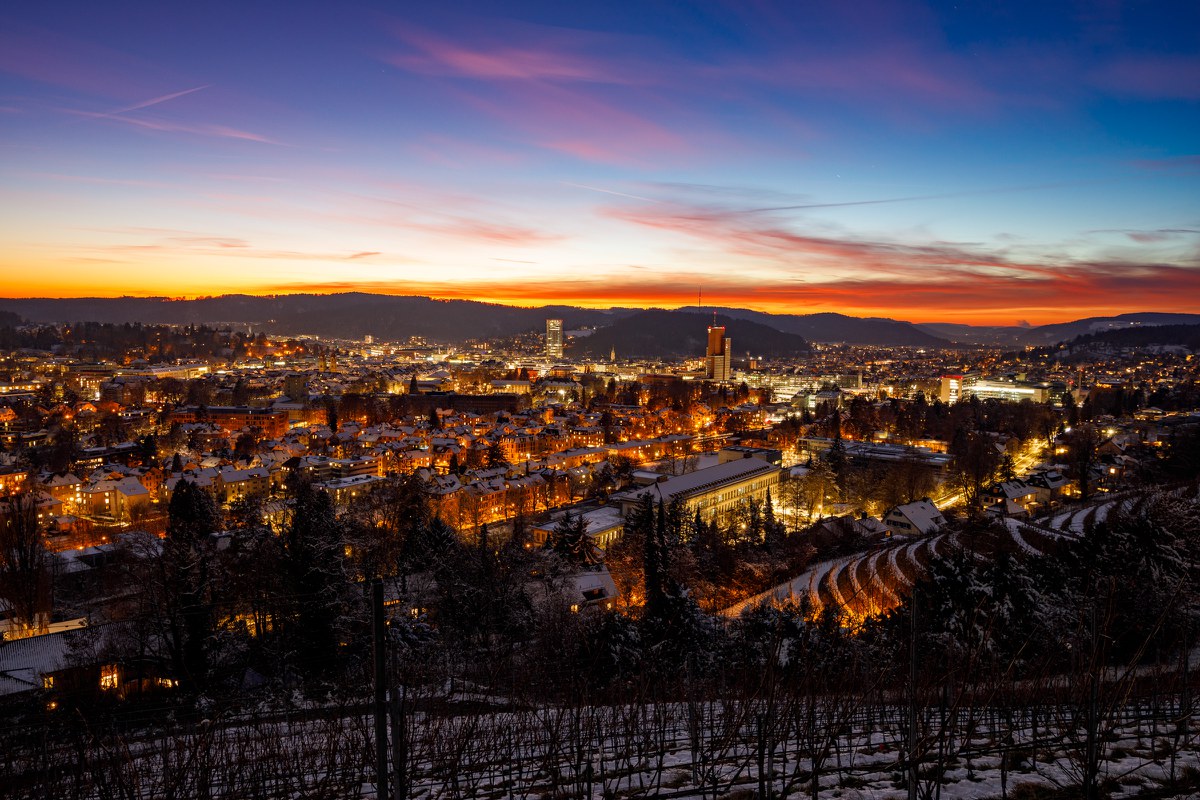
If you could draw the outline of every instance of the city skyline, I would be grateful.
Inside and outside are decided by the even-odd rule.
[[[948,4],[888,3],[853,9],[707,3],[680,7],[474,3],[447,8],[293,4],[286,15],[220,3],[185,9],[133,3],[9,8],[0,38],[0,195],[9,211],[0,223],[5,296],[187,296],[356,291],[472,299],[520,305],[690,306],[702,285],[705,305],[991,324],[1042,323],[1134,311],[1200,312],[1200,142],[1200,13],[1194,5],[956,8]]]

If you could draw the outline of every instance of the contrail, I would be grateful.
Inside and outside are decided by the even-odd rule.
[[[1070,182],[1012,187],[962,191],[958,192],[879,199],[828,203],[817,203],[748,209],[742,213],[758,213],[857,206],[955,198],[961,197],[1058,188],[1079,184],[1075,182]]]
[[[129,112],[151,107],[209,88],[212,84],[208,84],[156,97],[133,105],[121,108],[108,112],[78,112],[85,116],[96,118],[114,117]]]
[[[660,204],[664,201],[637,195],[581,184],[564,181],[559,181],[562,185],[623,197],[653,203]]]

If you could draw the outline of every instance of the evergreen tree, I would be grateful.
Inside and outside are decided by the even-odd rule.
[[[332,499],[327,492],[315,489],[308,481],[297,484],[291,524],[285,535],[284,567],[289,593],[290,618],[288,643],[298,665],[304,674],[318,678],[329,677],[336,662],[339,639],[339,618],[346,609],[345,591],[349,586],[344,569],[344,550],[342,525],[336,517]]]
[[[208,681],[209,655],[213,633],[213,576],[215,551],[212,538],[219,526],[219,513],[211,496],[190,481],[182,480],[174,488],[168,510],[169,519],[161,557],[164,639],[174,670],[184,685],[194,690],[202,690]]]
[[[833,415],[833,439],[831,447],[826,456],[826,461],[832,471],[839,494],[839,498],[845,498],[848,470],[848,460],[841,432],[840,412],[835,409]]]
[[[487,467],[490,468],[505,466],[509,463],[505,457],[499,442],[493,442],[489,447],[486,454],[485,462]]]
[[[592,538],[587,533],[587,520],[580,514],[574,514],[568,510],[559,520],[547,541],[547,547],[574,565],[586,568],[600,563],[600,554]]]

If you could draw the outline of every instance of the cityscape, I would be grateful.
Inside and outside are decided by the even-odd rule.
[[[285,9],[71,4],[0,11],[0,196],[0,433],[0,798],[629,798],[1066,799],[1200,797],[1200,193],[1196,192],[1200,15],[1189,4],[979,8],[894,1],[852,9],[836,4],[468,4],[448,8],[304,3]]]

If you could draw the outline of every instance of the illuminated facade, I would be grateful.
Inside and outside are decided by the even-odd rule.
[[[546,356],[551,359],[561,359],[564,353],[563,340],[563,319],[546,319],[545,350]]]
[[[709,326],[707,330],[706,365],[706,377],[711,380],[726,381],[730,380],[731,374],[731,339],[725,336],[725,326]]]

